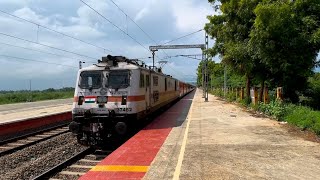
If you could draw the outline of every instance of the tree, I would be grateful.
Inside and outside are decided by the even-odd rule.
[[[210,22],[206,24],[205,29],[208,34],[216,41],[214,46],[209,51],[212,57],[217,54],[221,55],[223,64],[227,65],[240,75],[244,75],[246,78],[246,91],[247,103],[251,102],[250,101],[250,84],[254,70],[255,66],[255,59],[252,58],[251,53],[249,48],[250,32],[253,26],[255,18],[254,10],[261,0],[220,0],[221,5],[216,6],[216,9],[222,12],[218,15],[208,16]],[[213,4],[219,1],[212,0],[208,0]]]
[[[308,78],[308,87],[303,93],[303,95],[309,98],[308,103],[307,101],[308,105],[309,105],[314,108],[320,110],[320,72],[316,73],[312,76]]]
[[[224,65],[220,63],[217,63],[213,61],[208,61],[208,71],[210,72],[209,77],[210,75],[209,85],[215,88],[219,88],[223,87],[224,83]],[[233,69],[229,68],[227,68],[227,83],[228,87],[236,87],[243,86],[244,84],[244,80],[242,76],[240,76],[233,71]],[[198,70],[198,81],[201,85],[202,79],[202,63],[200,63],[197,70]]]
[[[298,101],[297,91],[303,90],[307,85],[307,79],[312,74],[312,70],[316,64],[316,57],[320,47],[320,5],[319,0],[297,0],[293,1],[289,0],[265,0],[257,6],[255,10],[256,18],[254,22],[254,27],[251,32],[250,36],[251,38],[249,44],[254,58],[260,59],[262,64],[270,71],[269,75],[270,83],[276,86],[283,86],[285,91],[285,96],[294,102]]]

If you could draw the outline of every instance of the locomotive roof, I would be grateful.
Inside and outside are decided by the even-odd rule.
[[[109,70],[126,69],[132,70],[134,69],[138,69],[143,68],[137,65],[131,64],[124,62],[120,62],[116,65],[118,66],[109,66],[107,63],[103,62],[99,62],[101,63],[94,64],[90,66],[86,67],[83,67],[85,68],[81,69],[81,71],[94,70],[105,70],[105,69],[107,70],[111,69]]]
[[[163,74],[165,73],[154,71],[156,70],[146,68],[144,65],[140,65],[137,63],[138,59],[131,60],[126,58],[127,57],[119,56],[114,56],[108,55],[107,57],[103,57],[102,60],[98,60],[98,63],[87,67],[85,67],[79,70],[80,72],[85,71],[90,71],[109,70],[126,70],[124,69],[133,70],[141,69],[143,70],[150,71],[150,70],[154,73],[162,76],[166,76],[167,78],[171,78],[176,79],[169,75]],[[115,64],[112,63],[116,62],[115,63]]]

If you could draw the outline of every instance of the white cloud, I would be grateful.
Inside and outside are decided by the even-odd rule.
[[[206,16],[213,12],[212,8],[210,7],[208,3],[207,4],[203,3],[199,4],[192,1],[181,0],[177,0],[172,2],[172,7],[174,15],[176,19],[176,25],[178,29],[182,32],[190,32],[195,30],[202,29],[207,21]]]
[[[31,21],[34,22],[42,24],[48,24],[49,22],[49,18],[47,17],[42,17],[42,16],[37,14],[28,7],[24,7],[24,8],[19,9],[14,12],[13,14],[19,17],[23,17],[23,19],[26,19]]]
[[[150,11],[148,10],[150,9],[146,7],[144,8],[140,11],[138,13],[134,19],[136,21],[138,21],[148,14]]]
[[[0,1],[1,10],[2,9],[16,15],[88,42],[112,50],[114,55],[124,55],[130,58],[148,57],[152,54],[98,15],[82,3],[59,0],[55,1],[47,0],[12,0],[5,3]],[[121,11],[109,1],[93,0],[86,0],[86,2],[122,29],[126,31],[144,46],[154,45],[154,40],[157,42],[164,42],[201,28],[203,27],[211,8],[209,4],[203,2],[197,3],[193,0],[178,0],[174,1],[166,0],[153,0],[149,1],[141,0],[135,0],[134,3],[122,0],[114,1],[154,39],[150,40],[134,23],[129,21]],[[73,54],[30,43],[0,35],[0,50],[0,54],[20,57],[73,66],[77,67],[79,60],[86,61],[85,67],[93,61],[109,53],[92,46],[47,30],[37,26],[8,16],[0,13],[0,32],[16,36],[33,41],[38,41],[44,44],[92,57],[93,59],[83,57]],[[75,78],[76,68],[72,68],[36,62],[16,60],[0,57],[0,63],[5,65],[0,65],[0,81],[3,83],[0,89],[12,89],[25,88],[17,82],[23,82],[29,79],[34,79],[34,87],[41,88],[56,87],[57,82],[61,85],[61,78],[72,86]],[[170,59],[168,68],[165,68],[165,72],[180,78],[187,78],[190,74],[194,75],[199,61],[188,61],[184,58],[177,58],[175,59]],[[36,52],[4,45],[1,42],[26,47],[58,54],[69,57],[73,59]],[[177,42],[189,44],[203,42],[203,35],[200,33],[183,39]],[[189,53],[199,53],[198,50],[187,51],[177,50],[166,51],[169,55],[174,54]],[[161,57],[166,56],[162,51],[157,52],[156,62]],[[152,59],[144,59],[147,63],[151,63]],[[11,79],[16,79],[16,81],[11,81]]]
[[[78,17],[73,17],[75,21],[75,18],[79,24],[88,25],[94,25],[96,22],[98,18],[98,15],[88,7],[86,5],[82,5],[78,8],[77,13]],[[102,1],[96,0],[93,2],[87,3],[99,12],[102,12],[104,15],[107,10],[108,5],[104,2]]]

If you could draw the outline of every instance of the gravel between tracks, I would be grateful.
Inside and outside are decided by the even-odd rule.
[[[81,146],[76,142],[76,138],[71,135],[71,133],[66,133],[53,138],[43,142],[39,143],[16,152],[12,154],[0,157],[0,179],[7,179],[5,180],[14,179],[31,179],[69,158],[75,154],[85,149],[85,147]]]

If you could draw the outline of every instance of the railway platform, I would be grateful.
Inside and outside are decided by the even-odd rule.
[[[96,179],[185,179],[189,180],[200,179],[318,179],[320,175],[320,144],[290,133],[287,128],[275,121],[264,117],[258,117],[232,104],[224,102],[209,94],[209,102],[204,102],[201,90],[197,89],[195,92],[190,93],[157,118],[145,128],[130,139],[79,179],[81,180]]]
[[[2,140],[8,136],[15,133],[30,130],[44,126],[52,123],[52,124],[67,120],[67,119],[71,120],[71,112],[73,99],[62,99],[58,100],[52,100],[35,102],[21,103],[12,104],[4,105],[0,105],[0,140]]]
[[[21,103],[2,105],[0,105],[0,124],[4,124],[16,121],[42,116],[60,113],[64,112],[71,111],[73,99],[60,99],[58,100],[51,100],[35,102]]]

